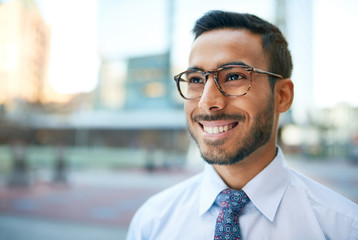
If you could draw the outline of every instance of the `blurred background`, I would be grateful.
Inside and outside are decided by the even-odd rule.
[[[195,145],[187,134],[182,101],[177,92],[172,76],[186,69],[188,56],[192,42],[191,30],[196,20],[209,10],[216,9],[253,13],[279,26],[289,43],[294,63],[295,100],[292,109],[280,118],[279,143],[287,156],[288,163],[293,167],[358,203],[358,78],[355,72],[358,53],[358,2],[354,0],[205,0],[12,0],[0,0],[0,240],[71,239],[124,239],[131,219],[136,209],[150,196],[199,172],[203,165]]]

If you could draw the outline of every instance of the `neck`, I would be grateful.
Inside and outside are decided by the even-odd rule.
[[[267,166],[272,162],[276,155],[276,144],[269,144],[258,149],[253,153],[238,163],[233,165],[212,165],[223,180],[229,187],[233,189],[240,190],[252,179],[259,173]]]

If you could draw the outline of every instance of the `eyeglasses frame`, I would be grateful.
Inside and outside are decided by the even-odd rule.
[[[247,94],[251,88],[252,78],[252,73],[254,73],[265,74],[276,78],[283,79],[283,76],[281,75],[258,69],[247,65],[231,64],[230,65],[226,65],[215,70],[209,71],[204,71],[197,69],[195,69],[187,70],[178,74],[174,76],[174,80],[176,81],[177,88],[179,92],[180,95],[186,100],[195,100],[201,98],[202,94],[199,96],[195,98],[189,98],[185,97],[181,91],[179,84],[180,79],[183,74],[191,72],[199,72],[203,75],[204,79],[204,84],[203,82],[204,88],[207,81],[209,75],[211,74],[213,75],[215,84],[220,92],[225,96],[232,97],[238,97],[243,96]],[[248,72],[249,72],[250,77],[250,81],[249,86],[245,93],[238,95],[231,95],[225,92],[221,87],[219,83],[217,78],[218,74],[221,70],[229,68],[233,68],[234,67],[238,67],[242,68]]]

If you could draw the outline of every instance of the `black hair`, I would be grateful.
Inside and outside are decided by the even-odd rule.
[[[281,75],[285,78],[290,78],[291,76],[293,66],[290,52],[288,48],[288,44],[280,30],[272,24],[254,15],[245,13],[244,14],[240,13],[217,10],[213,10],[206,13],[206,14],[196,21],[193,31],[196,39],[205,32],[213,30],[230,28],[233,29],[246,29],[256,34],[260,34],[262,37],[262,42],[263,48],[269,59],[269,71]],[[274,87],[276,78],[274,77],[269,77],[272,89]]]

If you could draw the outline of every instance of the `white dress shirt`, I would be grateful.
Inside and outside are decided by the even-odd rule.
[[[239,220],[242,239],[259,240],[263,239],[272,240],[280,239],[287,240],[303,239],[308,240],[322,240],[327,239],[336,240],[358,240],[358,205],[323,186],[289,168],[285,163],[283,154],[279,148],[277,156],[266,168],[245,185],[243,189],[251,200],[241,211]],[[212,240],[214,236],[216,220],[220,208],[214,203],[218,194],[227,187],[223,181],[211,165],[206,165],[203,172],[150,198],[136,213],[131,223],[126,240]]]

